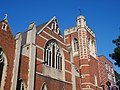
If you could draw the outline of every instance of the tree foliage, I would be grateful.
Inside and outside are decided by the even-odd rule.
[[[119,37],[111,42],[117,46],[114,48],[114,52],[111,54],[108,55],[111,57],[114,61],[115,59],[115,66],[116,64],[119,68],[120,66],[120,36],[117,36]]]
[[[119,87],[119,90],[120,90],[120,74],[118,72],[114,71],[115,75],[116,83]]]

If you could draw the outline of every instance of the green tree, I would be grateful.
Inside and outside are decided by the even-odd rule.
[[[117,46],[114,48],[114,53],[108,55],[115,61],[115,66],[116,64],[119,68],[120,66],[120,36],[117,36],[119,37],[111,42]]]
[[[120,74],[115,71],[114,70],[116,80],[116,84],[119,86],[119,90],[120,90]]]

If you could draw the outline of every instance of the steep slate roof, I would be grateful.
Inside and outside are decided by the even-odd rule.
[[[37,31],[36,30],[37,34],[48,22],[46,22],[36,27]]]

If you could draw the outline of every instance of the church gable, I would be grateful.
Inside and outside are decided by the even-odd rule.
[[[62,36],[61,31],[60,33],[60,28],[59,28],[57,20],[55,16],[51,19],[51,20],[42,24],[38,26],[37,27],[37,34],[40,34],[40,32],[47,28],[48,29],[52,31],[52,32],[58,34],[56,35]]]
[[[8,37],[14,40],[14,36],[13,36],[12,32],[8,23],[8,21],[9,20],[5,19],[1,21],[0,22],[0,32],[3,36],[3,33],[5,37],[6,35],[6,39]]]
[[[0,90],[10,90],[11,82],[13,73],[12,73],[14,65],[15,53],[15,43],[16,45],[15,41],[14,36],[13,38],[12,32],[8,23],[7,19],[3,19],[5,20],[0,21],[0,54],[3,55],[3,59],[2,63],[3,63],[2,68],[0,63],[0,70],[3,72],[0,72],[1,73],[0,78],[1,79],[0,82]],[[6,81],[8,82],[5,82]]]

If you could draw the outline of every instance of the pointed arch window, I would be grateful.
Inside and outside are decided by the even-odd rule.
[[[1,82],[3,72],[4,62],[3,51],[1,47],[0,50],[0,84]]]
[[[55,40],[51,40],[50,42],[49,40],[45,47],[44,52],[44,60],[46,63],[46,65],[51,66],[49,67],[55,68],[59,70],[62,70],[62,56],[60,50],[60,48]]]
[[[78,51],[79,46],[78,45],[78,39],[74,38],[74,52]]]
[[[0,89],[3,90],[5,82],[6,77],[7,73],[6,75],[7,67],[7,59],[5,54],[2,48],[0,46]]]
[[[25,82],[22,81],[21,84],[20,90],[26,90],[26,87]]]
[[[47,90],[47,87],[45,83],[44,83],[41,88],[41,90]]]

